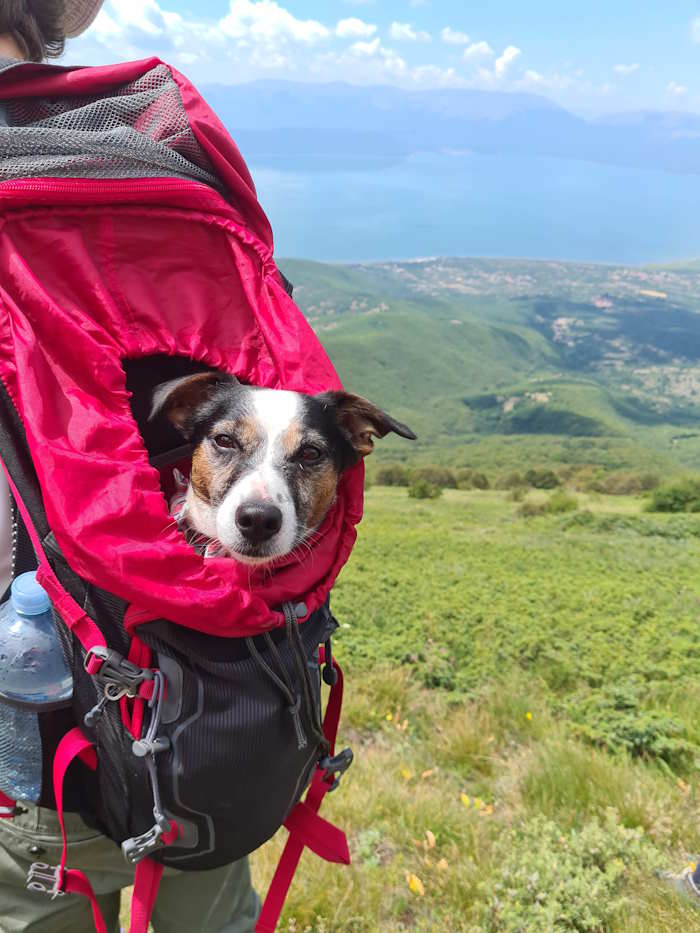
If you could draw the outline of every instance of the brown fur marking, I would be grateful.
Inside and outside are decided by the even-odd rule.
[[[200,444],[193,453],[192,457],[191,480],[192,486],[196,495],[205,502],[210,503],[212,496],[213,473],[211,464],[206,449]]]
[[[309,528],[315,528],[321,523],[332,502],[335,495],[338,481],[338,473],[332,464],[328,463],[315,473],[311,495],[311,509],[306,523]]]
[[[297,451],[301,445],[302,435],[302,426],[296,421],[292,421],[290,425],[283,435],[281,439],[283,451],[287,457],[293,456]]]

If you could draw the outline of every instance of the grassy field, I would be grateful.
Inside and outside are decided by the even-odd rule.
[[[340,741],[353,745],[357,757],[340,790],[324,803],[325,816],[347,829],[353,860],[351,868],[329,867],[305,852],[280,929],[300,931],[538,931],[561,930],[659,931],[700,930],[700,916],[663,889],[652,874],[657,867],[680,868],[700,844],[697,767],[700,748],[697,629],[700,606],[700,516],[642,516],[640,499],[579,497],[579,512],[524,520],[506,494],[447,491],[442,499],[425,503],[409,499],[404,489],[371,488],[357,548],[334,593],[334,610],[343,626],[334,648],[346,671],[347,693]],[[256,881],[263,891],[287,833],[283,832],[252,859]]]

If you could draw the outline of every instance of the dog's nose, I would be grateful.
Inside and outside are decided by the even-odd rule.
[[[279,531],[282,525],[283,517],[281,510],[273,504],[259,501],[249,501],[241,504],[236,511],[235,517],[236,525],[245,539],[251,543],[258,544],[268,540]]]

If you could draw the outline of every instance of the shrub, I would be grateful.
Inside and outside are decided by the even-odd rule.
[[[526,484],[538,489],[553,489],[560,485],[559,479],[553,471],[548,469],[530,469],[525,474],[524,479]]]
[[[517,511],[517,514],[525,518],[535,517],[547,514],[547,502],[538,502],[531,500],[526,500],[521,505]]]
[[[653,493],[647,508],[651,512],[700,512],[700,478],[689,477],[674,483],[657,488]]]
[[[615,811],[609,808],[603,821],[594,820],[577,829],[567,829],[541,816],[535,816],[520,825],[517,837],[503,835],[494,856],[500,869],[491,880],[478,886],[486,902],[480,929],[505,933],[549,930],[598,931],[611,929],[611,920],[624,912],[628,904],[622,893],[624,882],[635,872],[649,873],[660,862],[651,842],[641,829],[625,828]]]
[[[408,469],[400,464],[392,463],[382,465],[375,471],[375,481],[378,485],[387,486],[408,486],[410,483],[410,474]]]
[[[578,501],[575,497],[568,494],[561,489],[554,493],[546,500],[541,502],[529,500],[524,501],[518,510],[518,514],[523,517],[532,517],[550,514],[561,514],[578,510]]]
[[[449,469],[435,465],[430,465],[414,470],[411,475],[411,482],[414,483],[420,479],[431,485],[443,488],[456,488],[457,484],[455,475],[453,471]]]
[[[455,476],[457,488],[462,489],[476,489],[485,490],[490,488],[490,484],[487,476],[482,472],[468,468],[464,468],[456,471]]]
[[[547,512],[554,514],[559,514],[578,510],[578,500],[573,496],[568,494],[561,489],[551,495],[547,503]]]
[[[591,481],[588,488],[592,491],[599,492],[608,495],[632,495],[650,491],[658,487],[660,482],[659,477],[655,474],[647,472],[638,473],[634,472],[615,472]]]
[[[624,751],[633,756],[648,759],[661,759],[674,769],[685,771],[692,767],[698,747],[688,740],[684,724],[665,712],[646,709],[644,705],[645,688],[640,683],[628,682],[615,685],[579,699],[573,699],[567,704],[569,716],[576,735],[593,745],[614,752]]]
[[[496,484],[496,488],[508,490],[513,489],[521,489],[527,485],[527,484],[522,474],[516,471],[512,471],[499,478]]]
[[[414,481],[408,488],[408,493],[409,497],[417,499],[435,499],[440,497],[443,491],[442,487],[428,483],[425,479],[419,478]]]

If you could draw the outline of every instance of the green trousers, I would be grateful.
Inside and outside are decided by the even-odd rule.
[[[26,874],[33,861],[58,865],[63,847],[56,812],[31,806],[27,812],[9,820],[0,820],[0,933],[92,933],[94,926],[89,901],[80,895],[67,894],[52,901],[47,895],[26,890]],[[253,933],[260,903],[252,887],[247,858],[224,867],[206,872],[183,872],[165,868],[152,919],[155,933]],[[133,883],[133,867],[127,864],[115,843],[91,829],[75,814],[66,814],[66,827],[69,841],[67,866],[85,871],[97,896],[109,933],[119,933],[120,890]]]

